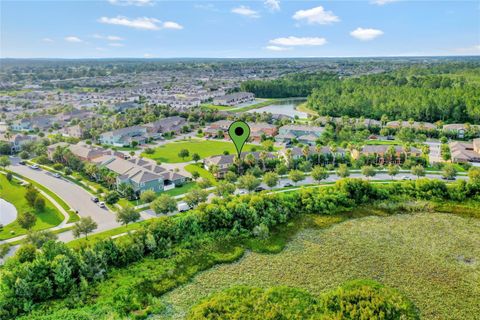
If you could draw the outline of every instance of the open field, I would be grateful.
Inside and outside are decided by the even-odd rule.
[[[208,140],[193,139],[188,141],[181,141],[169,143],[158,147],[154,149],[156,151],[152,154],[142,153],[143,156],[157,161],[169,163],[176,163],[188,161],[191,161],[191,156],[195,153],[199,154],[201,158],[203,158],[215,155],[221,155],[225,150],[232,154],[236,152],[233,143],[228,141]],[[246,144],[244,147],[243,151],[249,151],[254,148],[261,151],[261,146]],[[190,156],[183,159],[177,155],[183,149],[189,150]]]
[[[326,229],[308,229],[301,232],[288,244],[286,249],[277,254],[248,253],[236,263],[219,265],[196,276],[191,283],[178,288],[166,295],[162,300],[167,303],[165,317],[173,319],[181,319],[189,309],[201,299],[214,292],[239,284],[266,288],[281,285],[303,288],[314,294],[320,294],[332,289],[346,281],[354,279],[373,279],[393,288],[397,288],[413,301],[420,310],[423,319],[473,319],[480,313],[478,280],[480,273],[480,220],[464,218],[448,214],[432,213],[419,213],[379,217],[375,216],[346,221]]]
[[[63,216],[54,206],[51,202],[45,199],[46,206],[44,212],[37,212],[34,208],[30,207],[25,198],[25,189],[16,179],[9,182],[3,174],[0,174],[0,197],[11,203],[16,207],[18,214],[25,212],[32,212],[37,216],[37,220],[33,230],[41,230],[53,227],[59,224],[63,221]],[[5,228],[0,232],[0,240],[3,240],[27,233],[25,229],[21,228],[17,221],[15,221],[3,227]]]

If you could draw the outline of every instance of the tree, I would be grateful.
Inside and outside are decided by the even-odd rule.
[[[198,186],[202,189],[206,189],[212,186],[212,182],[209,179],[203,178],[198,182]]]
[[[325,167],[319,166],[315,166],[312,171],[311,174],[313,179],[319,182],[322,180],[327,179],[329,176],[329,174]]]
[[[216,195],[222,197],[227,197],[225,196],[231,195],[235,192],[236,188],[234,184],[227,181],[219,181],[217,185],[215,191]]]
[[[302,171],[298,170],[291,170],[288,175],[289,179],[295,184],[300,181],[304,180],[305,179],[305,175]]]
[[[50,231],[46,230],[42,231],[37,231],[31,232],[27,235],[26,240],[28,243],[33,244],[36,248],[40,249],[46,242],[50,241],[54,241],[58,238],[56,234]]]
[[[149,203],[156,199],[156,193],[152,190],[145,190],[145,191],[141,193],[140,198],[143,203]]]
[[[34,206],[37,212],[43,212],[45,209],[45,200],[41,197],[37,197],[35,200]]]
[[[278,184],[279,180],[279,175],[274,172],[268,172],[264,174],[263,181],[268,187],[272,188],[276,186]]]
[[[179,153],[178,154],[179,157],[182,158],[183,161],[186,157],[188,157],[190,153],[189,152],[187,149],[181,149]]]
[[[241,176],[238,180],[239,187],[247,190],[250,192],[254,190],[260,185],[261,181],[251,174],[248,174]]]
[[[474,183],[480,183],[480,168],[478,167],[471,167],[468,172],[468,176],[470,181]]]
[[[453,180],[456,176],[457,175],[457,171],[456,167],[452,164],[449,163],[449,164],[444,165],[443,170],[442,177],[449,180]]]
[[[198,189],[193,189],[185,195],[184,200],[190,208],[194,207],[200,203],[206,201],[208,196],[208,192],[204,190]]]
[[[13,179],[13,174],[11,172],[7,172],[6,177],[6,178],[10,183]]]
[[[19,153],[19,157],[23,160],[25,160],[29,158],[30,156],[28,152],[26,151],[22,151]]]
[[[340,164],[336,172],[337,175],[341,178],[345,178],[349,176],[350,176],[350,172],[348,166],[345,164]]]
[[[118,192],[114,191],[109,191],[111,192],[108,192],[105,198],[105,202],[108,204],[112,205],[119,201],[119,196]]]
[[[225,173],[224,178],[226,180],[229,182],[234,183],[237,181],[237,176],[234,172],[230,171],[229,171]]]
[[[17,221],[19,225],[23,228],[27,230],[29,230],[35,225],[37,218],[35,215],[29,212],[23,212],[17,217]]]
[[[178,209],[177,208],[177,203],[175,199],[169,195],[167,194],[161,194],[158,198],[153,201],[150,206],[153,211],[158,215],[159,214],[167,214],[173,212]]]
[[[422,176],[425,176],[425,168],[421,165],[411,166],[411,172],[412,174],[417,176],[418,178]]]
[[[34,188],[32,184],[28,185],[26,189],[25,198],[30,206],[33,207],[34,207],[35,203],[35,201],[39,195],[39,193],[35,187]]]
[[[4,169],[11,164],[11,163],[10,159],[6,156],[1,156],[0,159],[0,167],[2,167]]]
[[[196,163],[201,159],[200,155],[197,153],[193,153],[192,156],[192,160]]]
[[[389,174],[392,178],[395,176],[399,173],[400,169],[397,165],[391,164],[387,167],[388,176]]]
[[[96,222],[90,217],[81,217],[79,221],[75,223],[72,231],[75,238],[79,238],[83,233],[88,240],[88,234],[94,231],[98,226]]]
[[[361,173],[368,179],[376,175],[376,170],[373,166],[369,165],[370,166],[363,166],[361,169]]]
[[[119,222],[123,225],[128,225],[128,223],[134,222],[140,219],[140,213],[135,210],[133,206],[126,206],[118,211],[116,214],[116,218],[117,222]]]
[[[191,173],[192,178],[195,182],[200,176],[200,175],[198,171],[194,171],[192,172]]]

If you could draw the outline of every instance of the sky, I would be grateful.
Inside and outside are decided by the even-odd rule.
[[[0,58],[171,58],[194,57],[230,58],[320,57],[401,56],[468,55],[480,55],[480,0],[460,1],[357,0],[353,1],[303,1],[269,0],[247,1],[190,1],[118,0],[48,1],[0,0]]]

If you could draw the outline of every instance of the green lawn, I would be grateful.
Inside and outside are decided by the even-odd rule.
[[[185,165],[185,170],[191,173],[195,171],[197,171],[199,174],[201,178],[210,180],[214,185],[217,183],[215,178],[212,173],[211,173],[205,169],[203,167],[201,164],[190,164],[186,166]]]
[[[13,180],[10,183],[3,174],[0,174],[0,197],[13,204],[16,208],[18,213],[25,212],[32,212],[36,214],[37,220],[33,230],[41,230],[53,227],[59,224],[63,221],[63,216],[55,207],[51,202],[45,199],[46,207],[43,212],[37,212],[32,208],[28,204],[24,197],[26,190],[17,180]],[[25,234],[26,230],[20,227],[16,221],[4,226],[3,231],[0,232],[0,240],[8,239],[20,235]]]
[[[162,193],[172,196],[177,196],[186,193],[197,185],[195,182],[189,182],[187,183],[186,183],[180,187],[177,187],[173,189],[168,190]]]
[[[228,111],[234,108],[231,106],[221,106],[208,103],[204,103],[206,104],[202,104],[201,107],[209,109],[225,111]]]
[[[190,161],[193,153],[199,154],[201,158],[203,158],[215,155],[221,155],[224,151],[228,151],[230,154],[234,154],[236,150],[232,142],[226,141],[193,139],[188,141],[184,141],[172,142],[156,148],[153,154],[142,153],[142,156],[148,158],[164,163],[176,163]],[[248,144],[244,146],[243,151],[250,151],[253,147],[257,150],[262,150],[261,146]],[[189,150],[190,156],[183,159],[177,155],[183,149]]]
[[[399,141],[395,140],[366,140],[365,143],[367,145],[401,145],[403,144]]]

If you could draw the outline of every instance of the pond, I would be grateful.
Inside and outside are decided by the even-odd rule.
[[[0,198],[0,224],[4,225],[5,226],[10,223],[16,220],[17,216],[17,211],[15,207],[10,203],[5,200]]]
[[[259,113],[266,112],[274,114],[279,114],[286,115],[292,117],[297,116],[302,119],[307,118],[308,114],[304,112],[296,110],[297,106],[306,101],[306,98],[294,98],[290,99],[286,99],[280,100],[273,104],[263,107],[257,109],[249,110],[250,113],[257,112]]]

